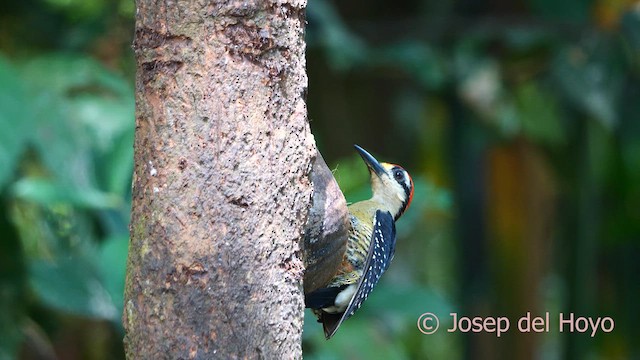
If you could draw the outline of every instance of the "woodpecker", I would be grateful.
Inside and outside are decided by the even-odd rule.
[[[381,276],[388,268],[394,256],[396,237],[395,222],[408,208],[412,200],[414,187],[413,182],[408,172],[398,165],[378,162],[375,158],[358,145],[354,145],[356,149],[369,169],[372,192],[371,199],[354,203],[348,206],[351,227],[348,235],[347,246],[342,262],[336,274],[326,286],[305,295],[306,308],[311,308],[322,324],[326,339],[331,338],[343,322],[355,313],[366,299],[378,282]]]

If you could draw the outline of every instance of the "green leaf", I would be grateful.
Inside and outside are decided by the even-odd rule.
[[[102,14],[108,2],[104,0],[43,0],[48,4],[61,10],[66,12],[68,16],[77,20],[78,19],[91,18]]]
[[[367,52],[368,52],[367,44],[359,37],[347,28],[334,6],[330,2],[322,1],[310,2],[307,11],[308,16],[317,27],[317,31],[311,33],[307,40],[310,46],[319,45],[325,48],[328,56],[330,65],[339,70],[345,70],[366,62],[368,58]],[[312,36],[315,32],[316,36]]]
[[[83,92],[90,92],[96,94],[110,94],[116,96],[125,96],[130,92],[122,81],[118,81],[116,76],[106,69],[98,62],[89,57],[70,53],[57,53],[37,57],[24,64],[21,69],[22,77],[29,86],[31,90],[44,91],[51,94],[69,96]]]
[[[95,94],[83,94],[67,100],[69,103],[72,114],[87,132],[84,136],[89,136],[97,149],[104,151],[113,147],[116,139],[124,133],[133,128],[133,122],[134,106],[133,101],[122,101],[115,99],[96,96]]]
[[[0,252],[0,359],[12,359],[16,357],[22,338],[21,325],[26,317],[25,292],[26,286],[25,265],[24,255],[16,229],[9,219],[5,209],[0,209]]]
[[[596,39],[584,46],[569,46],[560,53],[553,65],[553,73],[566,97],[580,110],[596,119],[609,129],[614,128],[617,124],[619,114],[617,106],[624,82],[624,75],[620,67],[618,55],[612,45],[609,38]]]
[[[622,32],[625,36],[631,47],[635,52],[636,56],[640,51],[640,11],[636,9],[635,11],[630,11],[625,14],[622,18],[621,26]]]
[[[126,267],[128,250],[129,236],[115,236],[107,239],[100,248],[98,265],[102,280],[105,288],[109,294],[113,304],[118,309],[118,313],[122,313],[124,299],[123,295],[124,291]]]
[[[381,48],[372,54],[371,59],[377,64],[394,68],[399,68],[414,76],[420,83],[429,88],[435,89],[442,87],[447,79],[449,70],[442,55],[433,48],[422,42],[414,41],[406,41]]]
[[[134,95],[131,85],[120,76],[111,72],[93,60],[85,57],[59,54],[41,57],[27,63],[21,70],[33,101],[34,113],[38,120],[34,133],[34,143],[36,151],[48,169],[63,183],[73,184],[79,187],[94,187],[112,189],[119,187],[118,192],[124,193],[122,183],[129,180],[123,174],[131,171],[131,160],[109,162],[108,165],[114,167],[105,169],[106,174],[116,174],[112,177],[96,176],[96,169],[106,168],[96,162],[111,157],[114,152],[119,160],[132,153],[131,148],[134,120]],[[131,142],[123,145],[123,139]],[[105,183],[98,181],[104,177]]]
[[[556,99],[551,91],[542,92],[535,82],[527,82],[516,88],[516,99],[518,116],[521,123],[522,131],[530,138],[539,142],[551,145],[557,145],[564,141],[564,135],[559,112],[559,107]]]
[[[32,131],[33,118],[30,112],[30,104],[25,94],[19,79],[15,75],[15,71],[9,63],[0,56],[0,190],[4,187],[9,180],[21,155],[26,147],[27,141]]]
[[[586,22],[589,18],[592,0],[565,0],[561,1],[553,0],[533,0],[529,2],[534,12],[546,19],[579,22]]]
[[[75,314],[111,320],[119,318],[119,313],[113,302],[90,263],[80,258],[59,258],[56,263],[43,260],[34,260],[30,265],[30,284],[32,289],[38,297],[46,306]]]
[[[35,202],[44,205],[54,205],[63,203],[82,207],[100,209],[116,208],[122,204],[122,198],[114,194],[107,193],[94,189],[80,189],[55,183],[47,179],[31,178],[24,178],[15,183],[12,190],[14,195],[19,198]]]

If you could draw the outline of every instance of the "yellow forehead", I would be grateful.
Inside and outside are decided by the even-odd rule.
[[[381,165],[385,170],[389,170],[393,168],[398,166],[398,165],[390,163],[382,162]]]

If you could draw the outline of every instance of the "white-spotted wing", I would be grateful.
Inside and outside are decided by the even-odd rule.
[[[379,281],[381,276],[389,267],[395,251],[396,236],[395,225],[393,217],[389,212],[378,210],[375,215],[374,220],[374,226],[372,238],[364,268],[363,276],[359,280],[357,290],[339,321],[335,323],[331,330],[325,328],[325,334],[328,339],[335,333],[342,322],[354,314],[360,307],[367,298]]]

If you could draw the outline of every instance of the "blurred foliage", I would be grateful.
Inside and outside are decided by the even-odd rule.
[[[318,144],[328,162],[336,165],[336,176],[351,203],[369,196],[366,169],[350,147],[354,142],[373,152],[381,160],[401,164],[412,173],[416,186],[413,205],[398,223],[397,255],[394,263],[366,304],[329,342],[324,340],[320,325],[306,312],[303,346],[306,358],[321,359],[601,358],[623,359],[640,358],[640,283],[640,121],[640,4],[629,0],[410,1],[400,3],[353,1],[310,1],[308,11],[309,118]],[[133,75],[135,71],[130,46],[133,29],[134,2],[127,0],[31,0],[3,2],[0,6],[0,290],[0,358],[123,359],[120,318],[128,236],[134,117]],[[611,316],[616,320],[615,332],[592,337],[551,332],[540,337],[512,332],[501,338],[440,332],[426,337],[415,328],[420,313],[432,312],[440,316],[443,329],[450,311],[468,315],[519,316],[526,311]]]
[[[0,280],[0,359],[13,359],[20,353],[22,358],[122,358],[121,319],[129,221],[131,175],[133,167],[133,132],[134,96],[131,78],[121,71],[104,67],[124,61],[120,57],[110,62],[88,54],[95,50],[92,41],[107,38],[106,31],[90,23],[104,16],[112,2],[47,1],[32,3],[26,9],[23,4],[6,3],[2,5],[0,39],[5,54],[0,54],[0,192],[4,206],[0,209],[3,265]],[[55,30],[42,36],[59,36],[75,27],[80,36],[90,36],[81,42],[69,41],[51,48],[44,46],[36,36],[40,31]],[[35,18],[47,19],[30,30],[22,27]],[[8,34],[31,33],[19,43]],[[131,10],[121,22],[131,24]]]
[[[341,158],[354,142],[409,168],[419,184],[437,190],[415,195],[414,205],[399,222],[398,254],[393,265],[363,310],[345,325],[370,341],[359,342],[358,335],[344,335],[350,344],[341,345],[338,339],[324,342],[320,333],[306,324],[305,353],[320,358],[569,358],[638,358],[640,350],[630,339],[638,338],[640,285],[632,279],[640,270],[635,260],[640,254],[640,201],[639,192],[640,144],[638,95],[640,88],[640,7],[630,1],[414,2],[392,7],[379,3],[335,2],[333,6],[309,4],[309,106],[314,132],[326,159]],[[415,322],[422,312],[431,311],[440,316],[452,309],[460,314],[520,317],[525,311],[613,316],[617,333],[594,338],[551,331],[542,338],[512,331],[503,339],[480,335],[444,334],[420,337]],[[356,160],[338,160],[337,175],[343,189],[357,200],[366,197],[366,177]],[[403,295],[392,297],[379,309],[372,308],[377,301],[404,284],[424,303],[415,308],[402,304]],[[443,301],[436,304],[426,289]],[[396,320],[385,317],[395,312]]]

